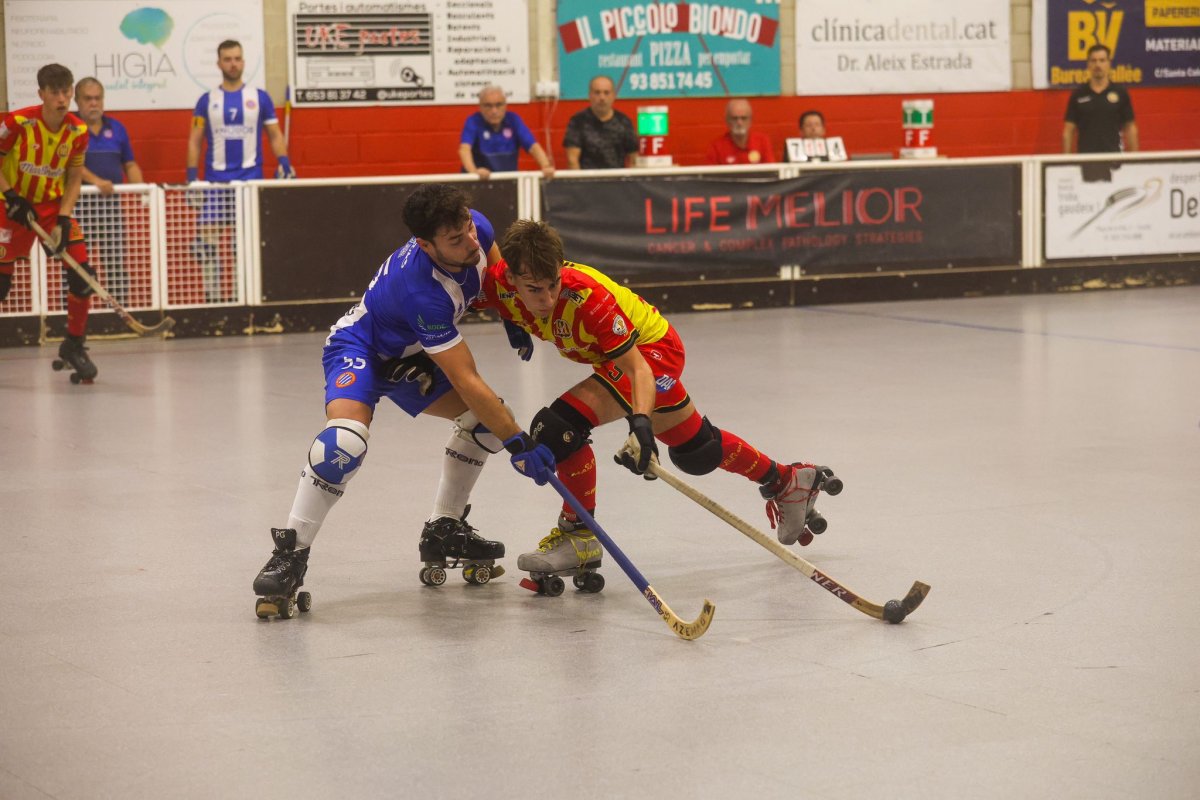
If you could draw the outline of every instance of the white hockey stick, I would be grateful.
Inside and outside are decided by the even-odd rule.
[[[882,606],[863,598],[788,549],[774,538],[765,534],[694,488],[652,460],[648,471],[717,516],[837,597],[866,615],[895,624],[900,623],[921,604],[931,587],[920,581],[915,582],[903,600],[890,600]]]
[[[151,336],[165,333],[174,326],[176,320],[166,315],[162,321],[152,326],[143,325],[127,311],[104,289],[94,277],[85,269],[64,249],[61,253],[55,254],[84,280],[97,296],[105,302],[125,323],[130,329],[142,336]],[[31,228],[47,247],[52,247],[53,242],[50,236],[36,220],[30,220]]]

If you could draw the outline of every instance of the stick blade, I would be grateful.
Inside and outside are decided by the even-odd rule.
[[[665,612],[663,618],[679,638],[691,641],[697,639],[706,633],[711,623],[715,613],[715,605],[705,598],[700,615],[693,622],[686,622],[672,612],[664,606]]]
[[[175,320],[171,317],[165,317],[162,321],[152,326],[147,326],[138,322],[136,331],[139,335],[147,337],[164,334],[173,328],[175,324]]]
[[[901,604],[905,611],[905,616],[909,615],[920,605],[931,590],[930,586],[920,581],[916,581],[902,601]]]

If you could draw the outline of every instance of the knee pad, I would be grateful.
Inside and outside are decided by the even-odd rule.
[[[503,449],[503,442],[483,425],[472,411],[468,410],[458,417],[454,419],[455,433],[460,439],[474,443],[489,453],[494,454]]]
[[[668,454],[672,462],[682,471],[690,475],[705,475],[718,468],[724,456],[720,431],[704,417],[700,428],[692,438],[676,447],[668,447]]]
[[[0,302],[3,302],[7,297],[10,291],[13,279],[13,275],[10,273],[0,272]]]
[[[95,292],[92,288],[75,270],[64,264],[64,271],[66,275],[66,279],[68,291],[78,297],[85,298],[89,297]],[[80,264],[94,279],[96,276],[96,270],[87,261]]]
[[[346,483],[358,469],[365,457],[369,435],[367,426],[357,421],[346,419],[333,419],[328,422],[326,427],[316,438],[309,452],[309,464],[314,474],[326,483],[338,485]]]
[[[589,443],[589,438],[592,428],[590,421],[568,403],[560,398],[554,401],[550,407],[545,407],[536,414],[531,424],[530,433],[534,440],[550,449],[556,461],[560,463]]]

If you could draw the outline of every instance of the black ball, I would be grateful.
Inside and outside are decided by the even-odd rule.
[[[893,599],[888,601],[883,608],[883,619],[892,624],[898,624],[904,620],[906,613],[901,602]]]

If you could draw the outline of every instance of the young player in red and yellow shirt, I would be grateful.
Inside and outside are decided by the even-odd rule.
[[[781,542],[808,544],[813,536],[807,525],[819,490],[831,472],[807,463],[786,464],[774,461],[733,433],[718,429],[700,415],[680,380],[685,361],[684,345],[674,329],[652,304],[593,268],[563,260],[563,245],[556,231],[547,223],[522,220],[510,227],[499,247],[504,260],[488,268],[474,306],[496,310],[505,322],[511,342],[525,360],[533,348],[530,334],[555,345],[563,357],[592,367],[593,373],[536,414],[530,428],[531,435],[554,454],[560,479],[590,512],[596,505],[596,461],[588,439],[592,428],[626,416],[639,457],[623,456],[621,463],[637,474],[645,474],[652,456],[657,457],[656,438],[668,446],[669,457],[680,470],[695,476],[721,469],[743,475],[759,484],[768,504],[768,516]],[[538,574],[598,567],[601,551],[593,534],[581,525],[565,503],[559,523],[534,552],[521,555],[517,567]]]
[[[39,96],[43,104],[9,112],[0,123],[0,186],[5,202],[5,216],[0,222],[0,302],[8,296],[17,259],[27,257],[36,237],[29,221],[35,221],[51,235],[47,250],[52,256],[65,251],[94,276],[95,272],[89,265],[83,234],[72,216],[81,188],[84,157],[88,141],[88,126],[69,110],[74,90],[73,76],[66,67],[51,63],[38,71]],[[84,346],[91,291],[87,283],[64,263],[67,287],[67,334],[58,353],[84,381],[92,381],[97,371]]]

